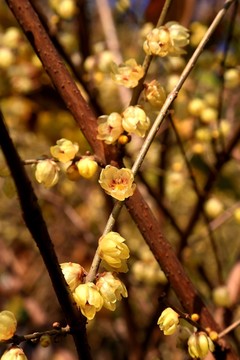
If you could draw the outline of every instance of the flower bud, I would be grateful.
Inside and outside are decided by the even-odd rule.
[[[124,284],[114,275],[110,272],[106,272],[102,274],[101,274],[96,284],[103,298],[104,302],[103,306],[108,309],[112,311],[116,310],[116,305],[117,301],[121,300],[122,297],[127,297],[128,295],[127,290]]]
[[[5,351],[1,358],[1,360],[27,360],[27,358],[22,349],[16,346],[14,346],[9,349]]]
[[[80,309],[82,313],[88,320],[92,320],[94,317],[97,311],[101,310],[104,301],[99,291],[99,290],[95,284],[91,282],[87,282],[89,283],[81,284],[77,287],[73,293],[74,300],[75,300],[77,305]]]
[[[147,116],[143,109],[142,109],[138,106],[129,106],[122,114],[122,125],[125,131],[136,134],[137,135],[143,137],[145,136],[146,132],[149,128],[150,124],[150,120]]]
[[[49,335],[45,334],[46,335],[42,335],[40,338],[39,342],[41,346],[45,348],[46,347],[48,347],[51,343],[51,337]]]
[[[116,142],[121,134],[125,131],[124,130],[122,126],[122,117],[119,113],[115,112],[114,112],[109,115],[110,116],[104,115],[99,117],[98,120],[98,130],[97,139],[102,140],[107,144],[112,144]]]
[[[99,256],[103,261],[103,265],[107,270],[121,272],[127,272],[128,270],[127,264],[126,262],[129,257],[129,250],[128,246],[124,243],[125,239],[116,232],[110,232],[99,239],[99,243],[97,251]]]
[[[78,169],[77,165],[74,163],[72,163],[66,170],[66,174],[68,179],[72,181],[77,181],[81,176]]]
[[[204,209],[207,215],[211,218],[215,218],[221,214],[224,208],[222,202],[216,198],[209,198],[211,199],[207,200],[204,206]]]
[[[179,322],[179,315],[171,308],[169,307],[165,309],[160,316],[157,323],[162,331],[163,331],[164,335],[171,335],[175,333],[177,329]]]
[[[97,172],[98,166],[97,162],[93,160],[88,157],[87,157],[79,160],[76,164],[80,175],[85,178],[88,179],[92,178],[95,174]]]
[[[226,70],[226,72],[224,74],[224,84],[226,88],[231,89],[235,88],[240,85],[240,74],[239,70],[235,68],[233,68]]]
[[[0,341],[2,341],[10,339],[14,334],[16,330],[17,325],[17,321],[13,313],[9,311],[5,310],[1,312],[0,313]]]
[[[193,333],[188,340],[188,351],[189,353],[192,358],[198,358],[202,359],[203,358],[207,355],[209,351],[213,352],[214,350],[214,345],[212,341],[207,335],[207,334],[203,332],[198,332],[200,333]]]
[[[53,186],[58,182],[59,176],[59,168],[55,161],[48,159],[44,160],[41,160],[37,163],[35,173],[36,180],[40,183],[41,183],[47,188],[49,188]]]
[[[118,65],[114,63],[112,63],[112,72],[111,74],[112,78],[117,84],[122,85],[128,88],[133,88],[137,86],[138,84],[139,79],[143,78],[144,72],[143,68],[142,66],[137,64],[136,60],[132,58],[128,60],[122,64]]]
[[[231,301],[228,290],[227,286],[220,286],[213,289],[212,295],[214,303],[218,306],[226,307],[230,307],[231,305]]]
[[[76,263],[68,262],[69,263],[64,263],[60,264],[63,274],[67,283],[71,290],[72,291],[74,291],[78,285],[80,285],[83,281],[83,279],[86,274],[86,273],[83,267],[80,265]]]
[[[79,147],[77,143],[72,143],[71,141],[64,138],[62,138],[56,142],[57,145],[50,147],[50,151],[52,156],[60,161],[60,162],[65,163],[73,159],[77,153],[79,149]]]
[[[131,170],[126,168],[119,169],[111,165],[107,165],[101,172],[99,180],[100,185],[106,192],[108,194],[120,201],[122,201],[129,197],[133,195],[136,186],[134,183],[134,178],[133,174]]]

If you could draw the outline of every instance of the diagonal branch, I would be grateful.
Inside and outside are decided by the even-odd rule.
[[[0,110],[0,144],[16,186],[25,222],[35,242],[38,247],[43,260],[47,269],[60,305],[65,316],[67,322],[70,327],[78,354],[80,359],[91,359],[86,334],[86,320],[77,309],[75,305],[70,291],[66,283],[57,258],[52,241],[48,232],[46,224],[43,218],[41,210],[38,204],[37,198],[35,194],[30,181],[25,171],[24,167],[20,158],[8,133],[4,120],[2,112]]]

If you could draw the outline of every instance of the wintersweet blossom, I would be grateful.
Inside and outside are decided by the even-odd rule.
[[[112,78],[117,84],[122,85],[128,88],[133,88],[137,86],[138,84],[139,79],[143,78],[144,72],[142,65],[138,65],[135,59],[131,58],[118,66],[118,65],[113,62],[112,65],[112,70],[111,74]]]
[[[144,94],[146,101],[148,101],[156,110],[160,110],[162,107],[166,99],[166,93],[164,89],[157,80],[154,80],[144,86]]]
[[[146,133],[146,132],[149,128],[150,124],[150,120],[147,116],[143,109],[142,109],[138,106],[129,106],[122,114],[122,125],[125,131],[135,134],[139,136],[144,137]]]
[[[167,55],[176,56],[186,53],[182,48],[186,46],[189,42],[189,33],[188,29],[181,25],[176,22],[169,22],[164,26],[160,26],[159,28],[155,28],[148,33],[144,42],[143,47],[144,51],[149,55],[156,55],[162,57]]]
[[[27,360],[27,358],[25,354],[24,353],[23,349],[22,349],[17,346],[12,346],[11,348],[6,350],[3,354],[1,358],[1,360]]]
[[[60,264],[63,274],[67,283],[70,288],[71,291],[74,291],[78,285],[80,285],[83,281],[83,279],[86,274],[86,273],[83,267],[80,265],[76,263],[68,262],[69,263],[64,263]]]
[[[37,162],[35,173],[36,180],[40,183],[41,183],[47,188],[49,188],[53,186],[58,182],[59,176],[59,172],[60,170],[57,164],[53,161],[49,159],[44,159],[46,160],[41,160]]]
[[[125,131],[124,130],[122,126],[122,118],[120,114],[116,112],[112,112],[109,116],[105,115],[99,117],[98,120],[98,125],[97,132],[98,130],[97,139],[102,140],[107,144],[112,144],[116,142],[121,134]]]
[[[130,255],[128,246],[124,243],[125,239],[116,232],[110,232],[100,238],[97,252],[99,256],[103,261],[103,265],[107,270],[121,272],[127,272],[128,270],[127,264],[126,262]]]
[[[188,351],[191,357],[194,358],[198,358],[202,359],[203,358],[207,355],[209,351],[213,352],[215,348],[214,344],[208,335],[204,332],[197,332],[199,333],[194,333],[189,337],[188,342]]]
[[[77,153],[79,149],[79,145],[76,143],[72,143],[71,141],[64,138],[62,138],[55,143],[58,145],[51,146],[50,149],[51,155],[58,160],[63,163],[65,163],[73,159]]]
[[[127,297],[128,295],[127,290],[124,284],[114,275],[110,272],[106,272],[102,274],[101,274],[98,280],[97,279],[96,286],[98,287],[101,294],[103,298],[104,302],[103,306],[108,309],[112,311],[114,311],[116,308],[117,301],[121,300],[122,297]]]
[[[159,318],[157,323],[162,331],[163,331],[164,335],[171,335],[175,333],[177,329],[179,322],[179,317],[178,313],[173,310],[172,308],[168,307],[162,312]]]
[[[14,334],[16,330],[17,325],[17,321],[13,313],[9,311],[5,310],[1,312],[0,313],[0,341],[2,341],[10,339]]]
[[[88,179],[92,178],[96,173],[98,168],[98,166],[97,162],[92,159],[88,157],[83,157],[85,158],[80,159],[76,164],[77,167],[80,175],[85,178]]]
[[[100,311],[103,305],[103,299],[100,293],[98,288],[94,283],[90,282],[87,283],[78,285],[77,287],[73,293],[74,301],[75,299],[77,305],[80,309],[82,313],[88,320],[92,320],[94,318],[97,311]]]
[[[101,171],[99,181],[100,185],[106,192],[108,194],[118,200],[123,201],[127,198],[133,195],[136,185],[134,182],[134,175],[130,169],[124,168],[119,169],[113,166],[108,165]]]

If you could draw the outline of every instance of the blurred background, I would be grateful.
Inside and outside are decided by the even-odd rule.
[[[193,224],[188,224],[198,199],[181,150],[182,145],[199,189],[203,189],[218,160],[232,137],[239,128],[240,42],[239,12],[231,8],[213,36],[175,101],[172,116],[176,131],[166,120],[151,147],[137,179],[141,190],[159,221],[164,233],[176,250],[182,263],[197,289],[221,325],[225,327],[240,316],[239,296],[240,290],[239,271],[240,201],[239,197],[240,149],[238,143],[232,150],[206,195],[204,206],[208,221],[208,227],[199,208]],[[145,56],[142,47],[145,36],[156,24],[164,2],[160,0],[107,1],[103,0],[31,0],[34,6],[85,98],[97,116],[123,110],[131,99],[131,90],[116,85],[110,75],[112,61],[120,63],[132,57],[141,64]],[[95,360],[186,359],[186,340],[183,335],[164,337],[155,323],[160,315],[159,299],[164,293],[167,303],[180,306],[164,275],[127,212],[124,208],[114,229],[126,238],[131,251],[130,270],[122,279],[128,288],[129,296],[120,303],[115,313],[103,309],[88,325],[89,341]],[[81,155],[91,149],[49,79],[42,66],[5,2],[0,2],[0,103],[12,138],[23,160],[36,159],[44,155],[50,155],[49,148],[61,137],[79,143]],[[18,320],[18,334],[26,334],[51,328],[54,321],[65,323],[40,255],[24,223],[13,183],[0,151],[0,309],[13,311]],[[34,165],[26,167],[37,195],[60,262],[78,262],[88,271],[99,240],[113,205],[98,186],[98,174],[91,180],[70,181],[63,173],[56,187],[47,190],[34,179]],[[173,0],[166,21],[177,21],[190,29],[191,36],[186,55],[175,58],[155,58],[151,64],[146,81],[157,79],[168,93],[172,90],[186,64],[223,2],[219,0],[193,0],[185,1]],[[76,360],[76,355],[70,337],[54,339],[48,349],[30,341],[22,345],[29,360]],[[125,164],[131,166],[144,140],[133,137],[126,149]],[[231,333],[230,340],[234,348],[239,351],[240,333],[237,329]],[[153,121],[158,113],[141,99],[140,103]],[[6,348],[1,345],[0,353]]]

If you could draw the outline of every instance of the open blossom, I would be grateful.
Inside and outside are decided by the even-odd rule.
[[[189,42],[189,33],[188,29],[181,25],[176,22],[169,22],[164,26],[158,28],[154,28],[151,32],[149,32],[143,45],[144,51],[149,55],[157,55],[163,57],[167,55],[176,56],[186,53],[182,48],[186,46]]]
[[[24,353],[23,349],[22,349],[17,346],[12,346],[11,348],[5,351],[1,358],[1,360],[27,360],[27,358],[25,354]]]
[[[77,287],[73,293],[74,301],[75,299],[77,305],[80,309],[82,313],[88,320],[92,320],[94,317],[97,311],[101,310],[101,309],[103,305],[103,299],[100,293],[98,288],[94,283],[90,282],[87,283],[78,285]]]
[[[127,198],[133,195],[136,185],[134,182],[134,175],[130,169],[124,168],[119,169],[111,165],[107,165],[101,172],[99,181],[100,185],[106,192],[108,194],[118,200],[123,201]]]
[[[71,141],[64,138],[62,138],[56,142],[57,145],[50,147],[50,151],[53,157],[59,160],[60,162],[65,163],[73,159],[77,153],[79,149],[79,147],[77,143],[72,143]]]
[[[214,348],[214,344],[208,335],[204,332],[200,332],[196,333],[193,333],[188,340],[188,351],[191,357],[194,358],[201,358],[199,359],[205,358],[209,351],[213,352],[215,347]]]
[[[60,264],[63,274],[67,283],[70,288],[71,291],[74,291],[78,285],[80,285],[83,281],[83,279],[86,274],[86,273],[83,267],[80,265],[76,263],[68,262],[69,263],[64,263]]]
[[[150,124],[150,120],[147,116],[143,109],[137,106],[129,106],[122,114],[122,125],[125,131],[135,134],[139,136],[144,137],[146,133],[146,132],[149,128]]]
[[[98,250],[97,250],[99,257],[103,260],[103,264],[106,269],[111,271],[124,272],[128,271],[127,263],[126,262],[129,257],[129,250],[128,246],[124,243],[125,239],[116,232],[109,232],[109,233],[101,237],[99,240]]]
[[[45,159],[47,160],[41,160],[37,163],[35,173],[36,180],[40,183],[41,183],[47,188],[49,188],[53,186],[58,182],[59,176],[59,170],[60,170],[57,164],[53,161],[49,159]]]
[[[10,339],[14,334],[16,330],[17,325],[17,321],[13,313],[9,311],[5,310],[1,312],[0,313],[0,341],[2,341]]]
[[[177,329],[179,322],[179,315],[171,308],[169,307],[165,309],[160,316],[157,323],[162,331],[163,331],[164,335],[171,335],[175,333]]]
[[[128,88],[132,88],[137,86],[138,84],[139,79],[143,78],[144,72],[142,65],[138,65],[135,59],[131,58],[118,66],[117,64],[113,63],[112,64],[112,72],[111,74],[112,78],[117,84],[122,85]]]
[[[117,301],[121,300],[122,297],[127,297],[128,295],[127,290],[124,284],[114,275],[110,272],[106,272],[102,274],[101,275],[96,283],[97,288],[98,287],[101,294],[103,298],[104,302],[103,306],[108,309],[112,311],[114,311],[116,308]]]
[[[159,83],[158,81],[154,80],[147,84],[145,84],[144,94],[145,98],[156,110],[160,110],[162,107],[166,99],[166,93],[164,89]]]
[[[122,126],[122,118],[120,114],[116,112],[112,112],[109,116],[105,115],[99,117],[98,120],[98,130],[97,139],[102,140],[107,144],[112,144],[117,141],[119,137],[124,131],[123,127]]]

